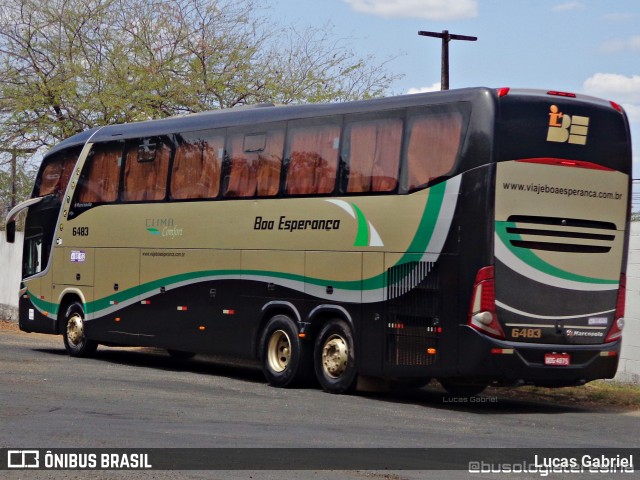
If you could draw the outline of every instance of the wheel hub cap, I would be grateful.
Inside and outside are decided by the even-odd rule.
[[[337,335],[332,335],[326,342],[323,348],[322,357],[323,366],[326,373],[332,378],[336,378],[343,374],[347,367],[348,357],[348,348],[344,339]]]

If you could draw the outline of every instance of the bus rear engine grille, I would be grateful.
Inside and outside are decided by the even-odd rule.
[[[437,318],[420,318],[405,316],[396,316],[394,320],[388,323],[386,331],[387,347],[387,360],[389,364],[403,366],[424,366],[433,365],[437,359],[438,337],[441,329]]]
[[[547,217],[516,215],[509,217],[507,221],[511,223],[517,223],[519,227],[510,227],[506,229],[507,233],[518,237],[510,240],[511,245],[515,247],[537,250],[576,253],[607,253],[611,250],[615,235],[616,228],[614,223],[581,219],[573,219],[558,217]],[[525,235],[526,239],[520,237]]]

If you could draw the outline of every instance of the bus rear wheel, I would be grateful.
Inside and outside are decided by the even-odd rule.
[[[277,387],[289,387],[301,383],[309,376],[311,361],[309,347],[298,335],[298,329],[295,323],[288,315],[279,314],[271,318],[264,329],[261,341],[261,353],[262,369],[265,377],[270,385]]]
[[[88,357],[94,354],[98,346],[97,342],[87,339],[85,333],[84,311],[82,305],[78,302],[73,302],[67,309],[64,317],[65,321],[64,326],[63,336],[65,348],[68,354],[73,357]]]
[[[314,365],[316,376],[323,389],[330,393],[346,393],[355,389],[357,379],[354,352],[354,343],[351,329],[347,323],[341,320],[336,319],[328,322],[322,329],[316,340],[314,350]]]

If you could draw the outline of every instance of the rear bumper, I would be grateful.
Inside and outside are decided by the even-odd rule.
[[[621,340],[607,344],[589,345],[534,344],[530,343],[501,341],[484,335],[467,326],[461,328],[459,373],[461,377],[478,379],[507,384],[531,384],[543,386],[564,386],[580,384],[597,379],[613,378],[616,373],[621,345]],[[570,365],[566,366],[545,365],[544,361],[546,353],[566,353],[570,355]]]

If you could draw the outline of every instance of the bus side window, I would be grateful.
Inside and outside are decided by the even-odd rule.
[[[282,156],[284,144],[284,125],[267,126],[266,131],[255,133],[238,132],[229,134],[227,141],[227,150],[230,161],[230,167],[225,190],[225,197],[233,197],[276,196],[279,190],[280,174],[282,163]]]
[[[409,138],[406,153],[407,183],[406,187],[407,191],[420,187],[450,172],[455,163],[461,142],[462,114],[458,112],[450,112],[446,113],[435,113],[410,117],[408,124],[408,132]]]
[[[343,150],[343,159],[348,163],[347,174],[347,183],[346,192],[351,193],[374,192],[390,192],[396,189],[398,181],[398,170],[401,152],[403,121],[399,118],[388,118],[384,119],[354,122],[347,127],[345,143]]]
[[[60,197],[64,194],[80,153],[80,148],[76,148],[71,150],[66,150],[44,160],[42,170],[37,182],[36,197],[52,194],[56,194]]]
[[[168,170],[171,153],[171,143],[167,137],[148,137],[127,142],[125,149],[125,163],[123,197],[123,201],[154,201],[163,200],[166,195]]]
[[[171,194],[173,199],[188,199],[215,198],[219,194],[221,166],[224,155],[224,132],[206,132],[194,134],[177,134],[177,146],[173,164],[171,180]]]
[[[285,191],[290,195],[323,194],[333,193],[335,186],[338,158],[338,151],[340,132],[340,125],[336,123],[330,125],[325,123],[320,125],[296,126],[290,127],[288,138],[288,164]]]
[[[86,161],[81,174],[77,191],[75,196],[74,203],[103,203],[114,202],[117,200],[123,145],[123,141],[118,141],[94,145]]]

